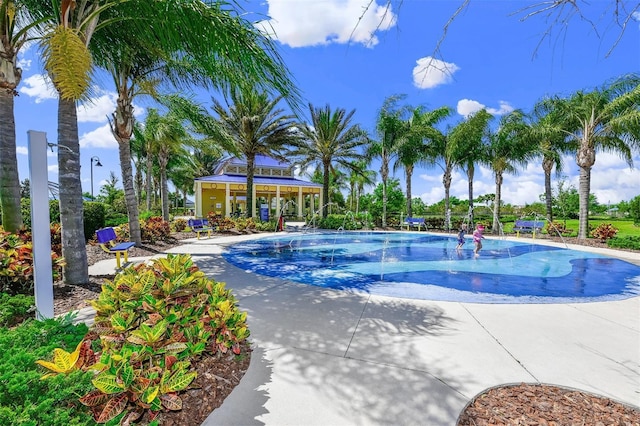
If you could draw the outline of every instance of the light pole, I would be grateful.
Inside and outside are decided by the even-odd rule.
[[[100,167],[102,167],[102,163],[101,165],[100,160],[97,156],[93,156],[90,160],[91,164],[91,197],[93,202],[94,200],[94,194],[93,175],[93,168],[95,162],[95,166]]]

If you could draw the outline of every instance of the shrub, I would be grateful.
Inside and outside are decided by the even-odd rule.
[[[97,230],[105,227],[105,204],[98,202],[84,202],[84,226],[85,238],[88,240],[94,237]]]
[[[615,248],[629,249],[636,250],[640,250],[640,236],[626,236],[624,237],[617,237],[607,240],[608,247]]]
[[[86,325],[73,325],[66,319],[39,321],[29,320],[12,329],[0,328],[0,425],[50,425],[54,426],[73,425],[90,425],[94,423],[87,409],[77,401],[78,395],[83,395],[91,389],[91,374],[78,371],[66,376],[61,375],[50,380],[40,380],[42,370],[35,361],[48,355],[55,347],[70,351],[82,340],[88,330]]]
[[[31,234],[25,231],[18,234],[14,234],[5,232],[0,227],[0,291],[13,295],[18,294],[33,294],[34,279],[33,274],[33,252],[32,247]],[[56,253],[52,251],[52,272],[54,280],[58,279],[61,275],[64,260]]]
[[[94,330],[97,336],[90,336],[103,344],[99,364],[84,367],[99,371],[92,382],[96,388],[80,399],[82,403],[93,407],[96,421],[105,422],[125,412],[140,413],[145,409],[149,420],[153,420],[162,410],[177,410],[181,408],[179,392],[185,389],[198,374],[191,370],[191,359],[206,353],[217,357],[241,353],[240,345],[249,335],[246,323],[246,314],[238,310],[235,299],[223,284],[209,279],[194,265],[189,255],[170,255],[165,258],[155,259],[151,265],[142,264],[126,269],[116,276],[113,282],[106,281],[97,301],[91,302],[96,311]]]
[[[0,326],[2,327],[6,326],[10,327],[23,322],[26,318],[35,316],[35,300],[34,296],[20,294],[11,296],[11,295],[4,293],[0,293]]]
[[[601,223],[597,228],[590,232],[592,237],[600,239],[603,242],[609,239],[614,238],[618,231],[617,229],[610,224],[605,223]]]
[[[108,227],[114,227],[119,226],[124,224],[128,224],[128,217],[126,214],[110,213],[106,215],[105,220],[105,226]]]
[[[147,241],[154,242],[160,240],[167,240],[171,234],[170,224],[161,217],[157,216],[155,217],[150,217],[149,219],[141,221],[141,236],[142,240]]]
[[[551,235],[551,236],[560,234],[562,236],[571,234],[574,231],[571,229],[567,229],[565,224],[562,222],[555,221],[551,222],[547,222],[545,227],[547,234]]]
[[[269,221],[260,221],[255,223],[255,229],[259,231],[274,231],[276,227],[276,223],[274,219]]]
[[[207,219],[210,226],[218,231],[228,231],[235,228],[236,224],[231,218],[223,217],[220,215],[213,212],[208,212]]]
[[[173,229],[177,232],[182,232],[186,229],[187,225],[187,221],[184,219],[178,218],[180,219],[175,219],[172,223]]]

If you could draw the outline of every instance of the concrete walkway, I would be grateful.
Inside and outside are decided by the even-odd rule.
[[[506,383],[537,382],[568,386],[602,395],[640,407],[640,297],[614,302],[540,305],[480,304],[399,299],[326,289],[251,274],[228,264],[221,256],[224,245],[254,236],[194,240],[171,251],[191,253],[199,267],[214,279],[226,282],[238,299],[241,309],[247,311],[253,349],[251,366],[240,383],[220,408],[214,411],[202,425],[455,425],[457,417],[468,401],[486,388]],[[633,254],[629,260],[639,262],[640,256]]]

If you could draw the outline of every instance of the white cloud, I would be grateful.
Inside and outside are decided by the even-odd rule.
[[[435,87],[439,85],[451,83],[453,80],[453,74],[460,69],[458,66],[453,63],[448,63],[429,56],[416,60],[417,65],[413,68],[413,81],[415,86],[421,89],[426,89]]]
[[[29,70],[31,66],[32,62],[32,60],[19,57],[18,59],[17,66],[22,69],[23,72]]]
[[[457,107],[457,111],[461,116],[467,117],[472,114],[484,108],[486,108],[489,113],[493,115],[503,115],[508,113],[514,110],[514,109],[508,102],[500,100],[499,103],[499,108],[495,108],[487,107],[483,104],[477,101],[468,99],[463,99],[458,102]]]
[[[117,94],[114,92],[109,92],[96,88],[92,89],[100,95],[85,102],[77,108],[78,116],[78,122],[92,122],[103,123],[107,122],[107,117],[110,116],[115,111],[117,102]]]
[[[40,103],[46,100],[58,98],[57,93],[46,75],[42,74],[35,74],[22,80],[22,84],[19,88],[19,92],[23,93],[30,97],[34,97],[36,103]]]
[[[393,27],[396,22],[396,16],[391,9],[370,0],[334,0],[312,1],[267,0],[269,20],[258,25],[265,32],[282,43],[291,47],[300,47],[331,44],[332,43],[360,43],[368,47],[372,47],[378,43],[378,38],[374,35],[376,31],[385,31]]]
[[[89,147],[102,148],[118,148],[118,144],[114,137],[108,124],[106,124],[100,127],[99,127],[92,131],[85,133],[82,136],[81,134],[79,143],[81,148]]]
[[[16,153],[19,155],[28,155],[28,148],[24,146],[16,146]]]
[[[635,11],[637,12],[633,12],[631,16],[632,16],[632,18],[636,20],[638,22],[640,22],[640,11]]]
[[[58,165],[56,164],[54,165],[49,165],[47,168],[47,169],[49,173],[58,174]]]

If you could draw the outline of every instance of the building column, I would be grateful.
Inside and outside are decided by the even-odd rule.
[[[230,217],[231,206],[230,201],[230,187],[229,183],[225,183],[225,217]]]
[[[259,217],[259,207],[257,204],[256,191],[256,187],[255,180],[252,186],[252,204],[253,212],[247,212],[247,217]],[[246,199],[245,197],[245,209],[247,208]],[[246,191],[245,189],[245,193],[246,195]]]
[[[281,205],[280,204],[281,199],[280,196],[280,185],[276,185],[276,194],[275,213],[275,214],[277,218],[280,214]]]
[[[298,208],[298,214],[297,212],[298,217],[303,217],[304,198],[303,197],[303,189],[304,188],[300,187],[298,189],[298,202],[297,200]]]
[[[203,201],[202,186],[202,182],[196,180],[195,185],[195,213],[194,211],[195,217],[202,217],[202,205]]]

